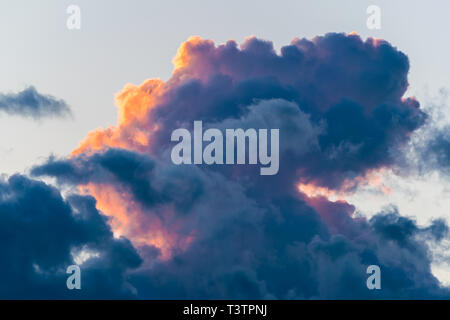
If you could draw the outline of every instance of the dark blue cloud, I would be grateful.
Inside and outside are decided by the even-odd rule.
[[[126,187],[136,201],[148,205],[148,199],[154,199],[147,215],[155,214],[152,209],[163,203],[174,204],[176,220],[183,223],[185,236],[195,231],[195,241],[185,250],[175,251],[174,257],[166,261],[158,259],[158,253],[149,248],[142,251],[146,261],[141,269],[129,274],[129,281],[136,289],[139,298],[160,299],[195,299],[199,298],[234,299],[347,299],[397,298],[414,299],[445,298],[450,296],[448,290],[440,287],[438,280],[431,273],[430,254],[423,238],[438,241],[446,237],[449,227],[440,219],[428,227],[419,227],[414,220],[401,216],[394,210],[380,213],[369,220],[351,218],[354,207],[345,203],[332,202],[325,198],[310,199],[300,194],[286,192],[260,193],[259,187],[234,182],[220,173],[194,167],[168,165],[129,151],[111,149],[103,153],[60,161],[54,159],[32,171],[37,175],[51,175],[63,184],[79,183],[78,177],[83,177],[84,183],[93,182]],[[374,263],[382,267],[382,291],[369,291],[366,286],[366,267]],[[146,176],[148,185],[137,192],[134,186],[142,185],[142,176]],[[129,163],[142,163],[141,167]],[[105,174],[111,170],[117,174]],[[146,197],[141,190],[148,192]]]
[[[40,93],[32,86],[31,86],[17,93],[0,94],[0,110],[11,115],[16,115],[38,119],[46,117],[63,117],[71,114],[70,108],[64,100],[56,98],[50,95],[45,95]]]
[[[126,283],[125,274],[127,270],[138,267],[141,260],[129,241],[123,238],[119,239],[114,238],[105,218],[95,209],[95,201],[92,197],[73,195],[64,200],[58,190],[41,182],[32,180],[20,175],[15,175],[0,183],[0,253],[3,262],[0,267],[2,278],[0,282],[0,299],[67,299],[90,298],[130,298],[134,296],[130,285]],[[66,270],[68,266],[75,264],[73,254],[83,249],[98,253],[99,257],[91,259],[81,266],[82,290],[69,291],[66,286]]]

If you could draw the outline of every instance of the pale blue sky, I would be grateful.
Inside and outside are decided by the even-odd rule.
[[[421,1],[417,0],[377,1],[354,0],[350,1],[277,1],[195,0],[189,1],[97,0],[3,0],[0,4],[0,37],[2,41],[0,65],[0,92],[18,91],[28,85],[33,85],[41,92],[65,99],[73,108],[74,120],[46,119],[39,122],[0,114],[0,173],[22,172],[51,153],[62,155],[69,153],[88,132],[96,127],[116,124],[116,112],[113,97],[126,83],[138,84],[147,78],[158,77],[167,80],[173,68],[171,60],[181,42],[193,34],[212,39],[218,44],[232,38],[241,43],[245,37],[252,35],[273,41],[276,48],[289,43],[294,37],[311,37],[329,32],[356,32],[364,38],[370,36],[386,39],[408,55],[411,63],[410,92],[420,98],[427,86],[432,94],[442,87],[450,88],[450,45],[448,40],[450,0]],[[69,31],[66,27],[66,8],[71,4],[80,5],[82,17],[82,26],[80,31]],[[366,26],[366,9],[371,3],[381,7],[382,30],[369,30]]]

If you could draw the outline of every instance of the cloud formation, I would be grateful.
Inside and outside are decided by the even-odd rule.
[[[161,163],[136,152],[117,149],[109,149],[103,153],[63,160],[51,160],[46,164],[34,169],[33,174],[57,177],[59,184],[111,186],[126,208],[126,219],[116,214],[113,207],[104,207],[104,213],[118,220],[116,228],[127,235],[137,248],[144,262],[140,269],[130,274],[130,282],[136,289],[140,298],[158,299],[227,298],[257,299],[390,298],[444,298],[449,294],[431,273],[429,251],[423,239],[442,240],[448,233],[447,225],[438,219],[428,227],[419,227],[414,220],[400,216],[395,209],[378,214],[370,220],[354,217],[354,207],[346,202],[333,202],[324,197],[309,197],[291,192],[282,193],[268,193],[258,186],[251,186],[233,181],[221,173],[197,168]],[[380,293],[366,289],[366,267],[372,264],[378,264],[383,271],[383,289]],[[103,201],[102,196],[93,188],[97,198]],[[164,242],[158,242],[158,235],[164,235]],[[109,196],[115,195],[108,189]]]
[[[39,119],[47,117],[62,117],[69,116],[71,112],[70,108],[64,100],[56,98],[52,96],[39,93],[33,86],[31,86],[17,93],[4,93],[0,94],[0,110],[11,115],[17,115],[25,117],[30,117],[34,119]]]
[[[89,196],[72,195],[64,200],[58,189],[20,175],[14,175],[0,183],[0,229],[1,239],[0,250],[3,262],[0,267],[0,272],[3,276],[0,286],[0,299],[52,299],[107,298],[129,298],[134,296],[130,285],[125,282],[126,269],[139,267],[141,259],[129,241],[124,238],[114,238],[106,219],[95,207],[95,199]],[[69,291],[66,287],[66,268],[74,263],[75,257],[82,252],[89,252],[99,254],[82,265],[83,272],[82,283],[83,291]]]
[[[104,149],[109,146],[125,148],[156,155],[160,154],[170,142],[170,134],[175,128],[184,127],[191,129],[194,120],[213,123],[250,116],[248,114],[259,101],[278,99],[295,104],[299,110],[308,115],[315,133],[321,126],[322,132],[317,136],[318,148],[312,148],[309,152],[284,163],[285,172],[293,178],[329,188],[340,188],[346,181],[364,173],[390,165],[397,160],[399,147],[408,141],[409,135],[424,123],[426,117],[415,98],[403,98],[408,85],[407,78],[409,63],[406,56],[386,42],[369,38],[364,42],[356,35],[328,34],[311,40],[294,39],[290,45],[281,48],[280,56],[274,51],[272,43],[254,38],[249,38],[239,47],[233,40],[216,47],[212,41],[193,37],[181,46],[174,61],[176,67],[172,77],[167,82],[151,79],[138,86],[128,85],[115,97],[119,108],[119,122],[117,126],[91,132],[73,154]],[[286,131],[285,137],[280,137],[280,141],[302,139],[303,131],[296,135]]]
[[[332,201],[316,190],[332,193],[347,192],[359,184],[376,183],[371,177],[378,172],[395,166],[412,134],[425,123],[427,116],[414,98],[403,97],[407,89],[408,57],[385,41],[370,39],[363,41],[359,36],[331,33],[311,40],[296,39],[276,53],[271,42],[251,37],[239,46],[233,40],[217,47],[212,41],[194,37],[182,44],[174,61],[175,69],[168,82],[152,78],[139,86],[127,85],[116,97],[119,113],[118,125],[90,132],[67,159],[50,158],[30,172],[35,177],[53,177],[62,188],[68,187],[80,194],[71,196],[90,204],[88,211],[98,219],[106,215],[111,231],[101,222],[87,232],[68,232],[80,227],[69,224],[62,235],[57,233],[53,237],[72,237],[59,243],[66,244],[51,266],[68,260],[67,249],[89,243],[106,261],[100,270],[108,277],[110,263],[122,267],[115,273],[122,289],[127,284],[137,298],[295,299],[394,298],[442,298],[450,296],[433,275],[427,241],[438,242],[448,237],[448,226],[440,220],[433,221],[429,227],[420,227],[414,220],[403,216],[394,208],[381,212],[369,220],[356,215],[354,206],[344,201]],[[191,129],[194,120],[202,120],[205,128],[280,128],[280,170],[276,176],[260,176],[254,167],[241,165],[225,166],[216,165],[176,166],[170,161],[171,131],[181,127]],[[366,286],[366,267],[373,264],[380,265],[382,272],[382,291],[369,291]],[[66,216],[77,208],[77,202],[60,200],[65,204]],[[116,242],[130,240],[116,251]],[[96,240],[107,238],[102,246]]]

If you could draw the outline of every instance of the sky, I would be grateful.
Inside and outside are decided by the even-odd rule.
[[[404,271],[386,256],[400,253],[414,265],[413,272],[419,292],[406,291],[408,276],[386,290],[385,297],[439,297],[448,295],[440,286],[450,285],[450,266],[446,254],[447,240],[435,235],[441,221],[450,222],[448,172],[444,149],[449,138],[446,125],[450,119],[446,90],[450,87],[450,45],[447,40],[449,1],[421,1],[194,1],[44,0],[37,2],[18,0],[0,2],[0,37],[4,42],[0,62],[0,170],[6,180],[3,188],[13,194],[42,188],[56,208],[67,215],[64,221],[55,220],[55,227],[62,223],[76,230],[57,258],[47,257],[32,267],[46,273],[65,265],[76,248],[85,255],[92,251],[101,256],[92,269],[125,251],[121,270],[104,267],[118,283],[126,278],[133,294],[143,298],[176,297],[240,297],[240,292],[221,288],[220,283],[250,283],[251,290],[241,297],[272,298],[307,298],[366,297],[365,292],[348,292],[349,283],[335,283],[330,290],[314,283],[327,283],[328,265],[318,274],[299,279],[301,288],[286,288],[286,279],[267,276],[271,272],[283,270],[280,266],[258,265],[265,256],[258,251],[269,240],[278,239],[283,249],[274,246],[272,258],[285,262],[287,268],[296,266],[295,259],[277,254],[288,249],[309,261],[309,269],[322,258],[324,247],[349,247],[347,260],[363,265],[371,254],[386,268],[389,277],[402,279]],[[229,111],[200,112],[203,104],[182,90],[193,91],[210,103],[227,104],[220,92],[270,114],[284,126],[283,112],[294,113],[301,145],[312,150],[314,145],[338,150],[356,136],[340,136],[339,122],[354,129],[354,135],[382,141],[355,160],[342,159],[342,167],[336,168],[318,153],[317,168],[298,147],[292,163],[302,162],[303,175],[297,176],[302,200],[292,196],[284,203],[281,195],[270,193],[270,204],[263,201],[267,185],[249,174],[226,169],[185,171],[165,165],[167,146],[164,133],[182,120],[159,106],[168,106],[187,119],[196,116],[221,126],[221,122],[242,124],[255,123],[256,115]],[[336,49],[330,54],[337,59],[329,65],[318,57],[317,63],[329,67],[344,65],[340,73],[301,79],[296,82],[275,63],[270,71],[256,61],[254,78],[262,82],[274,74],[296,88],[291,96],[269,82],[266,87],[268,98],[248,88],[252,98],[262,99],[261,104],[247,101],[239,90],[220,80],[215,88],[214,76],[224,73],[241,86],[250,85],[227,59],[229,51],[210,49],[217,57],[178,48],[187,40],[194,47],[202,42],[191,36],[212,40],[218,46],[232,40],[244,45],[241,69],[250,72],[252,50],[265,52],[262,44],[252,49],[251,37],[271,41],[277,55],[295,39],[325,37],[317,46],[321,50]],[[306,239],[285,240],[280,230],[266,230],[268,239],[258,233],[249,233],[250,251],[226,262],[235,271],[227,273],[217,269],[204,270],[207,279],[218,282],[217,287],[196,287],[194,278],[179,286],[171,284],[184,274],[172,260],[179,256],[189,270],[199,268],[192,259],[211,249],[204,242],[211,241],[227,252],[239,251],[230,240],[217,241],[222,219],[225,226],[240,215],[230,216],[202,197],[221,197],[226,194],[232,201],[225,207],[232,211],[242,205],[248,217],[227,230],[238,239],[247,224],[265,229],[268,223],[263,208],[278,207],[280,212],[300,211],[303,220],[290,217],[293,225],[310,224],[319,231]],[[364,41],[370,37],[387,41],[389,45],[385,56],[378,52],[376,43],[369,43],[358,67],[362,74],[384,75],[360,87],[361,83],[343,74],[353,68],[349,40],[353,31]],[[29,109],[26,98],[19,112],[7,112],[19,91],[31,95],[43,109]],[[382,241],[393,225],[422,240],[406,237],[394,248]],[[68,30],[66,8],[73,3],[81,8],[81,30]],[[373,3],[381,8],[381,30],[368,30],[366,8]],[[400,124],[373,125],[385,110],[380,105],[392,103]],[[359,114],[357,105],[381,110],[371,119]],[[323,91],[318,96],[302,92],[308,80]],[[345,121],[358,114],[369,129],[357,128]],[[82,226],[72,215],[87,207],[89,219]],[[315,103],[343,109],[336,113],[314,110]],[[173,57],[195,57],[174,71]],[[375,233],[362,244],[355,240],[355,234],[364,234],[365,229]],[[342,262],[342,280],[362,275],[353,273]],[[112,282],[95,283],[92,271],[89,280],[107,293]],[[288,194],[287,177],[280,170],[280,189]],[[192,182],[202,188],[221,188],[205,195],[192,188]],[[150,148],[129,133],[149,135]],[[147,278],[146,273],[167,280],[161,287]],[[345,228],[327,214],[333,211],[347,223]],[[340,106],[336,98],[353,99],[356,105]],[[201,219],[207,219],[210,232],[198,231]],[[369,94],[379,91],[383,95],[373,106]],[[208,210],[218,210],[217,222],[209,222]],[[133,104],[142,106],[139,120],[131,111]],[[327,130],[342,138],[343,144],[334,141],[330,134],[320,137]],[[65,296],[57,290],[47,289],[49,298]],[[366,223],[349,220],[346,214],[364,217]],[[184,90],[182,75],[195,82]],[[412,106],[418,101],[429,122]],[[305,219],[311,209],[321,222]],[[417,262],[428,254],[435,258],[423,265]],[[348,34],[345,38],[324,36],[330,32]],[[113,220],[107,223],[96,221],[103,213]],[[192,196],[185,199],[173,190],[183,190]],[[155,113],[146,107],[148,97],[155,105]],[[380,149],[395,153],[384,158],[379,156]],[[97,128],[97,142],[86,135]],[[155,98],[145,96],[144,90],[155,90]],[[159,124],[162,133],[153,133],[154,121]],[[136,170],[132,174],[124,169],[123,162]],[[186,186],[173,176],[185,178],[191,185]],[[112,127],[113,139],[102,128]],[[397,86],[406,76],[409,86]],[[30,282],[30,288],[40,288],[41,283]],[[52,181],[51,185],[41,186],[37,181]],[[127,100],[127,94],[136,94],[136,100]],[[154,179],[150,187],[142,176]],[[329,123],[327,129],[322,128],[319,120]],[[286,166],[294,171],[299,169],[289,162]],[[193,111],[185,115],[184,103]],[[87,195],[93,196],[97,204],[90,203]],[[99,242],[108,236],[108,246]],[[61,192],[61,199],[53,197],[55,192]],[[434,284],[431,273],[441,281]],[[234,177],[242,174],[246,183]],[[337,91],[338,79],[344,85]],[[366,244],[370,252],[361,252]],[[97,298],[88,291],[87,298]],[[416,97],[410,101],[401,98]]]

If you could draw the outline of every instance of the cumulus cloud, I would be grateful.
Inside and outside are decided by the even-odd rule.
[[[426,116],[415,99],[403,97],[408,85],[407,78],[409,67],[408,57],[385,41],[370,39],[362,41],[358,35],[329,34],[311,39],[294,39],[290,45],[282,47],[280,56],[274,51],[272,43],[254,38],[247,39],[240,47],[233,41],[217,46],[211,41],[193,37],[181,46],[174,61],[176,68],[171,79],[166,82],[152,79],[139,86],[128,85],[115,97],[119,108],[119,122],[117,126],[91,132],[73,154],[98,150],[109,146],[131,149],[155,155],[160,154],[170,144],[170,134],[175,128],[184,127],[191,128],[194,120],[202,120],[206,126],[210,123],[216,124],[228,118],[237,119],[247,115],[256,101],[276,99],[296,104],[301,112],[307,114],[312,127],[324,127],[318,139],[318,147],[287,161],[282,166],[293,179],[298,179],[330,188],[340,188],[346,180],[392,164],[400,154],[396,151],[408,141],[410,134],[424,123]],[[286,139],[303,139],[300,131]]]
[[[449,232],[446,224],[439,220],[426,227],[419,227],[414,220],[401,216],[394,210],[379,213],[370,220],[353,217],[354,207],[344,202],[333,202],[323,197],[310,198],[305,195],[286,192],[265,193],[263,188],[233,181],[220,173],[194,167],[190,168],[154,161],[147,156],[130,151],[110,149],[102,153],[63,160],[52,160],[34,169],[33,174],[55,176],[61,184],[84,184],[115,185],[119,194],[128,193],[131,197],[126,201],[141,205],[127,216],[139,224],[128,223],[129,237],[146,259],[140,269],[130,274],[130,281],[136,289],[140,298],[180,298],[261,299],[360,298],[446,298],[450,292],[441,288],[436,278],[431,274],[428,248],[422,240],[426,237],[439,242]],[[378,264],[383,269],[383,289],[380,293],[367,290],[365,282],[367,265]],[[166,235],[170,248],[170,256],[161,255],[161,250],[166,250],[167,244],[156,242],[143,243],[138,240],[145,235],[150,241],[158,231]],[[160,246],[160,252],[154,250]]]
[[[20,175],[14,175],[0,183],[0,230],[1,236],[0,251],[3,262],[0,267],[0,273],[4,276],[0,285],[0,298],[5,299],[67,299],[90,298],[130,298],[134,296],[132,286],[125,281],[126,270],[139,266],[141,260],[130,242],[126,238],[115,239],[105,217],[95,208],[95,199],[89,196],[72,195],[65,200],[58,190],[53,187]],[[88,260],[82,266],[82,291],[69,291],[66,287],[66,267],[75,264],[73,253],[88,250],[98,253],[98,257]]]
[[[71,114],[70,108],[64,100],[55,98],[54,96],[39,93],[33,86],[31,86],[17,93],[4,93],[0,94],[0,110],[11,115],[16,115],[38,119],[48,117],[64,117]]]
[[[115,97],[119,110],[118,125],[90,132],[68,158],[51,158],[30,170],[33,177],[53,177],[61,187],[72,187],[75,199],[87,203],[98,224],[84,232],[70,231],[85,226],[71,225],[51,236],[65,245],[51,263],[39,263],[48,268],[68,260],[67,248],[86,244],[99,251],[105,276],[90,285],[103,287],[103,281],[119,280],[119,288],[131,288],[138,298],[292,299],[331,298],[441,298],[450,296],[433,275],[426,238],[438,243],[447,237],[448,226],[438,219],[425,228],[391,208],[369,219],[356,216],[354,206],[344,201],[334,201],[310,191],[316,189],[340,192],[369,181],[372,173],[395,165],[412,134],[425,123],[427,116],[414,98],[403,97],[407,89],[408,57],[386,42],[369,38],[364,42],[358,35],[332,34],[310,39],[296,39],[276,53],[271,42],[251,37],[239,46],[233,40],[217,47],[212,41],[194,37],[182,44],[174,61],[175,69],[169,81],[151,79],[138,86],[128,85]],[[252,166],[188,165],[175,166],[170,160],[171,132],[180,127],[191,129],[195,120],[202,120],[204,128],[263,128],[275,126],[280,129],[280,170],[276,176],[260,176]],[[373,264],[380,265],[382,272],[382,291],[368,291],[366,267]],[[78,202],[61,200],[70,224]],[[113,264],[119,267],[110,275],[108,266]],[[108,239],[104,245],[97,243],[98,237]],[[120,237],[130,240],[119,247]],[[36,250],[32,257],[37,261],[41,253]],[[104,223],[103,216],[107,216],[109,229]]]

